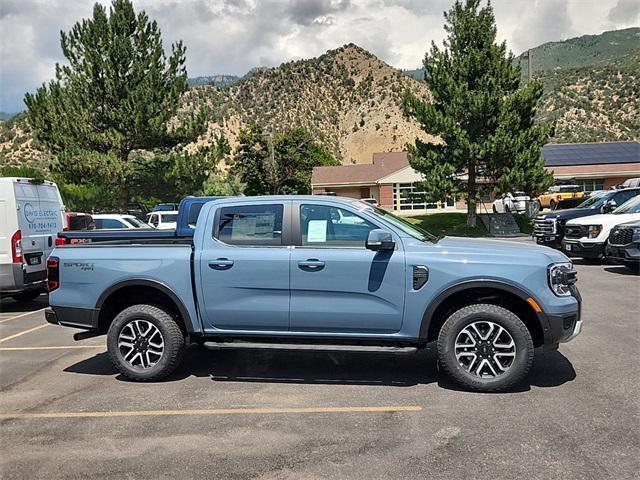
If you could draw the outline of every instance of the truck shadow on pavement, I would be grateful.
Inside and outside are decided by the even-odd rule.
[[[18,302],[9,297],[7,297],[0,299],[0,313],[13,313],[18,314],[23,313],[34,312],[48,306],[48,294],[42,294],[34,300],[27,302]]]
[[[191,376],[208,377],[214,382],[275,383],[388,386],[405,387],[435,383],[446,389],[463,391],[438,370],[434,350],[428,349],[411,354],[344,352],[269,351],[236,349],[209,349],[193,346],[187,350],[184,360],[178,370],[163,382],[173,382],[183,380]],[[525,382],[514,392],[524,392],[530,390],[531,386],[544,387],[556,387],[575,379],[576,373],[570,361],[558,351],[538,351],[531,371]],[[101,353],[68,367],[63,371],[81,374],[116,376],[117,380],[128,381],[112,365],[106,353]]]

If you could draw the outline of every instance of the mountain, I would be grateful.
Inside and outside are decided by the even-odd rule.
[[[219,87],[223,87],[231,85],[238,82],[242,78],[234,75],[227,75],[221,74],[223,75],[200,76],[187,79],[189,86],[193,87],[207,85],[213,85]]]
[[[239,82],[225,89],[209,85],[190,89],[185,102],[193,108],[205,105],[212,111],[213,128],[223,130],[232,143],[240,128],[251,122],[257,122],[265,126],[265,131],[279,132],[292,127],[305,127],[344,163],[370,162],[374,152],[399,150],[419,136],[426,140],[431,139],[421,131],[417,123],[402,115],[401,96],[407,89],[426,99],[429,95],[425,85],[405,76],[367,51],[352,43],[315,58],[285,63],[277,67],[256,70]]]
[[[214,132],[222,131],[234,147],[239,130],[252,121],[265,125],[265,131],[276,133],[295,126],[305,127],[344,163],[370,162],[373,152],[398,151],[418,136],[425,141],[436,140],[423,132],[416,123],[402,114],[401,97],[406,89],[427,100],[430,94],[424,83],[386,64],[367,51],[351,43],[314,58],[289,62],[273,68],[256,68],[240,79],[225,74],[191,79],[194,85],[185,95],[181,112],[189,112],[205,107],[210,113],[210,130],[199,142],[206,142]],[[534,76],[542,81],[545,90],[537,114],[539,119],[556,121],[555,143],[640,139],[640,114],[637,101],[640,96],[640,48],[637,41],[640,29],[635,28],[546,44],[533,49]],[[0,163],[49,165],[50,159],[32,139],[22,113],[10,121],[0,123]]]
[[[19,113],[19,112],[10,113],[6,112],[1,112],[0,110],[0,121],[7,121],[11,119]]]

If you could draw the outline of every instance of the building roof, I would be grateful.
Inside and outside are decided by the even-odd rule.
[[[387,152],[383,153],[373,153],[373,164],[358,164],[338,166],[314,167],[311,182],[313,185],[336,184],[375,184],[377,180],[408,166],[407,152]]]
[[[640,162],[640,142],[634,141],[626,141],[624,142],[573,143],[569,144],[548,144],[543,147],[542,152],[547,167],[562,166],[609,164],[634,163]]]

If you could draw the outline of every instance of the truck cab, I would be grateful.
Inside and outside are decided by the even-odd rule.
[[[90,244],[60,247],[50,259],[50,305],[47,318],[51,323],[88,329],[88,335],[107,334],[107,346],[114,364],[125,376],[138,381],[158,380],[170,374],[179,365],[186,343],[237,342],[331,346],[418,349],[436,341],[442,368],[465,388],[482,391],[498,391],[513,388],[529,371],[535,347],[569,341],[581,332],[580,296],[575,285],[577,275],[565,254],[543,247],[502,241],[436,237],[387,211],[357,200],[325,196],[224,197],[205,204],[199,216],[192,243]]]

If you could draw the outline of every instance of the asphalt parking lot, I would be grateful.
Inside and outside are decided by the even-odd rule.
[[[11,300],[2,300],[0,319],[0,472],[3,479],[115,477],[120,478],[433,478],[636,479],[640,469],[639,350],[640,278],[617,266],[578,264],[579,284],[584,300],[584,331],[575,341],[561,346],[559,352],[538,352],[531,376],[518,392],[492,395],[462,392],[438,373],[432,351],[413,354],[329,353],[190,349],[182,366],[168,381],[149,385],[127,382],[110,366],[103,337],[73,343],[71,330],[44,323],[45,296],[23,309]]]

